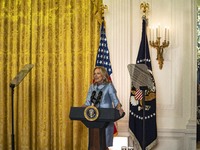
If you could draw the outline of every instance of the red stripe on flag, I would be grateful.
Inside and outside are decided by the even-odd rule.
[[[142,92],[140,89],[136,89],[135,95],[135,99],[138,100],[142,100],[143,97]]]
[[[118,134],[116,123],[114,123],[114,136],[117,136]]]

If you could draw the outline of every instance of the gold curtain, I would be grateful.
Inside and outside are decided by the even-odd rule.
[[[12,119],[11,108],[12,104],[10,83],[25,64],[34,64],[33,69],[14,90],[14,129],[15,149],[20,150],[86,150],[88,143],[88,130],[80,121],[71,121],[69,118],[69,111],[71,106],[80,106],[84,103],[89,85],[92,81],[92,71],[95,63],[97,50],[99,42],[99,25],[95,17],[95,13],[103,1],[93,0],[1,0],[0,2],[0,150],[7,150],[11,148]]]

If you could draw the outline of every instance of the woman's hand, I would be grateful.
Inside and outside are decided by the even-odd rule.
[[[122,106],[119,102],[116,107],[117,110],[118,108],[120,115],[121,116],[122,116],[124,112],[123,108],[122,110]]]
[[[125,111],[121,108],[117,109],[119,110],[120,116],[122,116],[124,112]]]

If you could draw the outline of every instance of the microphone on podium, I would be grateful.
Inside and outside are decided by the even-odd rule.
[[[99,91],[97,98],[95,102],[95,105],[99,103],[100,103],[101,98],[103,93],[102,91]]]
[[[101,90],[98,94],[97,98],[97,102],[98,100],[100,102],[103,92]]]
[[[96,91],[93,91],[91,96],[90,99],[93,104],[96,99],[95,96],[96,95]]]

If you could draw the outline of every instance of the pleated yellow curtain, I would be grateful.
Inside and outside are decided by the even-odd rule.
[[[80,106],[84,103],[89,85],[92,81],[92,73],[95,63],[99,40],[99,24],[95,18],[95,14],[102,2],[98,0],[1,0],[0,3],[0,150],[6,150],[11,149],[12,115],[11,112],[11,89],[9,85],[12,80],[23,67],[26,64],[33,64],[34,66],[30,72],[18,86],[14,90],[14,129],[15,149],[20,150],[86,150],[88,143],[88,130],[80,121],[70,121],[69,116],[70,106]]]

